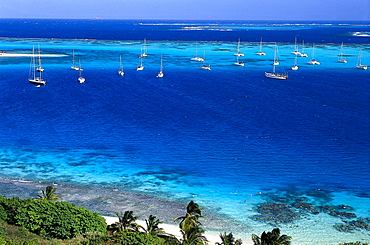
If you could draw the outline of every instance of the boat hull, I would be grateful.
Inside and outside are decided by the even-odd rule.
[[[38,78],[34,78],[36,79],[28,79],[30,83],[36,84],[39,85],[46,85],[46,81],[43,80]]]
[[[366,65],[359,65],[355,67],[358,69],[367,70],[368,68],[368,66]]]
[[[265,72],[265,76],[268,78],[280,80],[285,80],[289,77],[288,76],[287,74],[283,74],[273,73]]]
[[[190,59],[192,60],[190,61],[197,61],[202,62],[205,60],[203,58],[199,57],[195,57]]]
[[[312,60],[310,61],[306,64],[313,65],[320,65],[320,62],[319,62],[315,60]]]
[[[86,79],[82,77],[79,77],[78,79],[79,83],[84,83]]]

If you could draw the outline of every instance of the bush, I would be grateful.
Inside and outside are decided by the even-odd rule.
[[[46,240],[35,234],[30,232],[24,228],[22,227],[15,226],[6,224],[7,223],[0,222],[0,245],[50,245],[57,245],[62,244],[55,241],[50,241]]]
[[[81,234],[72,240],[72,244],[77,245],[96,245],[105,244],[105,243],[108,239],[107,235],[103,233],[99,232],[86,232],[88,233]]]
[[[17,206],[19,206],[22,201],[22,200],[17,197],[11,198],[5,198],[4,196],[0,196],[0,220],[7,222],[5,223],[13,224],[15,223],[14,218],[14,211]]]
[[[164,239],[160,238],[156,236],[153,236],[147,233],[133,232],[123,232],[115,242],[118,242],[119,244],[130,245],[144,245],[142,244],[149,245],[162,245],[166,244]]]
[[[11,199],[0,198],[0,204],[8,214],[5,221],[11,224],[21,226],[34,233],[47,238],[70,239],[80,234],[97,231],[104,233],[106,232],[106,226],[105,219],[96,213],[81,207],[77,207],[72,204],[64,202],[55,202],[38,199],[27,199],[9,198]]]

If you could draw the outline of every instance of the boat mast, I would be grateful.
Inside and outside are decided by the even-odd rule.
[[[30,75],[31,79],[35,80],[36,78],[36,66],[35,57],[34,46],[32,46],[32,54],[31,58],[30,71]]]
[[[123,69],[122,62],[122,56],[120,54],[120,71],[124,70]]]
[[[163,63],[162,58],[163,60],[163,54],[161,54],[160,65],[160,71],[162,74],[163,70]]]

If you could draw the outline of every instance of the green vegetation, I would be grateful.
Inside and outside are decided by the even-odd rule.
[[[148,219],[144,220],[146,221],[147,228],[144,230],[148,233],[153,236],[163,234],[165,233],[163,229],[161,228],[159,228],[159,224],[164,223],[155,217],[157,216],[150,215]]]
[[[118,217],[119,221],[112,225],[111,228],[113,231],[114,232],[134,231],[139,231],[139,228],[142,228],[136,222],[137,219],[141,217],[137,216],[133,216],[133,211],[125,211],[125,213],[116,213],[117,217]]]
[[[201,214],[201,210],[202,208],[192,201],[187,205],[187,212],[185,216],[178,217],[174,221],[182,220],[181,221],[179,225],[180,230],[183,236],[183,240],[182,244],[187,245],[202,245],[207,243],[207,239],[203,235],[205,231],[202,227],[202,225],[200,221],[199,222],[199,218],[203,218],[206,217]]]
[[[9,225],[4,222],[0,222],[0,245],[19,245],[17,244],[32,245],[43,244],[47,245],[56,244],[62,244],[54,240],[47,240],[35,234],[30,232],[26,229],[22,227],[15,226]]]
[[[270,232],[263,232],[259,238],[256,234],[252,234],[252,239],[254,243],[254,245],[289,245],[291,244],[290,240],[292,239],[291,237],[286,235],[281,235],[280,237],[280,230],[279,228],[275,228]]]
[[[53,202],[43,199],[30,199],[8,198],[0,197],[0,218],[9,224],[14,225],[21,226],[25,228],[29,231],[46,238],[66,239],[70,239],[80,234],[96,231],[104,233],[106,232],[106,226],[105,219],[98,214],[84,208],[76,206],[72,204],[64,202]]]
[[[76,245],[108,245],[112,244],[135,245],[204,245],[209,244],[204,235],[205,231],[200,219],[205,217],[201,212],[202,208],[192,200],[187,206],[185,215],[174,219],[180,221],[179,226],[183,239],[178,239],[172,235],[166,233],[159,225],[164,223],[152,215],[145,219],[146,224],[145,228],[135,223],[140,216],[134,216],[132,211],[116,213],[119,221],[114,224],[107,226],[103,217],[87,209],[64,202],[53,202],[61,198],[55,195],[56,188],[48,186],[37,199],[25,199],[0,197],[0,245],[63,245],[67,244]],[[263,232],[260,237],[252,233],[253,245],[290,245],[291,237],[286,235],[281,235],[278,227],[269,232]],[[236,239],[230,231],[229,235],[225,232],[220,234],[221,243],[215,245],[242,245],[241,239]],[[338,245],[369,245],[368,243],[354,242],[352,243],[343,243]]]
[[[43,189],[42,191],[42,195],[40,195],[36,194],[36,196],[40,199],[44,200],[53,201],[60,199],[62,199],[61,197],[57,197],[55,193],[55,192],[57,188],[56,188],[52,186],[47,186],[45,192]]]
[[[235,239],[232,233],[226,234],[226,231],[224,234],[220,234],[220,238],[222,242],[220,243],[216,243],[216,245],[240,245],[242,244],[242,240],[240,239],[235,240]]]

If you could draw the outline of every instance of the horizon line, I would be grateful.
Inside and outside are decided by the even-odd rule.
[[[362,22],[370,24],[370,20],[291,20],[287,19],[285,20],[278,20],[258,19],[260,20],[254,19],[245,20],[237,19],[183,19],[139,19],[129,18],[125,19],[117,18],[103,18],[96,16],[97,17],[87,18],[61,18],[55,17],[51,18],[47,17],[10,17],[0,18],[1,19],[20,19],[43,20],[93,20],[97,21],[112,20],[116,20],[139,21],[216,21],[234,21],[238,22],[261,21],[275,22],[273,21],[280,22],[290,22],[295,21],[295,23],[302,22],[341,22],[345,23],[346,22]]]

